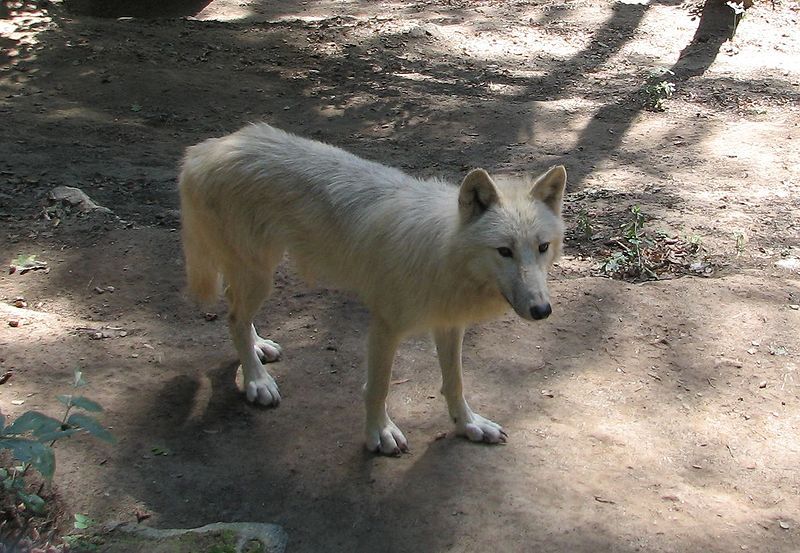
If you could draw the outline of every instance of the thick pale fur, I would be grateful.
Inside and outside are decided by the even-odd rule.
[[[272,406],[280,401],[279,389],[259,359],[274,361],[281,355],[279,345],[259,337],[251,323],[253,316],[271,290],[274,269],[286,250],[302,274],[357,292],[372,312],[368,353],[368,377],[365,389],[367,447],[392,454],[407,449],[406,439],[386,414],[385,403],[395,350],[403,335],[423,329],[433,330],[443,374],[443,391],[458,431],[474,440],[505,441],[505,433],[498,425],[471,412],[461,392],[461,343],[465,324],[499,315],[510,306],[525,319],[541,318],[550,312],[545,273],[560,250],[563,231],[560,213],[566,175],[562,167],[555,167],[535,181],[493,179],[481,169],[469,173],[460,187],[435,179],[421,180],[322,143],[307,140],[263,124],[255,124],[223,138],[211,139],[187,149],[180,178],[184,248],[190,292],[205,301],[215,298],[224,280],[229,305],[231,334],[240,357],[248,400]],[[513,257],[500,255],[497,248],[509,248]],[[538,247],[546,242],[551,247],[542,253]]]

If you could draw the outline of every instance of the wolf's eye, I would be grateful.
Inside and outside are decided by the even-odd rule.
[[[546,242],[539,245],[538,249],[540,253],[544,253],[548,251],[549,247],[549,243],[547,242]]]
[[[498,253],[503,257],[513,257],[513,253],[511,249],[507,247],[499,247],[501,248],[497,248]]]

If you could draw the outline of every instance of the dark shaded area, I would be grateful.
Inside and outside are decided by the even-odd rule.
[[[72,14],[106,18],[128,17],[151,18],[165,18],[189,16],[194,16],[214,0],[80,0],[64,0],[65,7]]]

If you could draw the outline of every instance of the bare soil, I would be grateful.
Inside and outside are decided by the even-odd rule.
[[[103,419],[120,441],[115,448],[80,436],[58,445],[55,483],[70,509],[100,520],[143,520],[154,527],[193,527],[216,521],[258,521],[279,523],[289,532],[289,551],[788,552],[800,551],[800,340],[800,173],[800,38],[797,1],[759,2],[746,12],[731,43],[733,12],[721,4],[699,19],[702,5],[665,1],[637,4],[602,0],[397,2],[275,2],[218,0],[186,4],[185,12],[117,19],[70,14],[58,3],[4,2],[0,17],[0,261],[36,254],[50,269],[0,275],[0,371],[14,374],[0,389],[1,411],[12,418],[31,408],[58,414],[55,396],[67,389],[73,369],[80,366],[90,383],[85,393],[106,407]],[[478,411],[505,425],[511,437],[507,446],[479,446],[452,436],[441,396],[433,345],[424,335],[404,343],[396,362],[389,408],[414,448],[401,458],[377,458],[363,451],[360,393],[367,312],[352,296],[303,284],[287,265],[278,272],[276,292],[259,319],[265,334],[285,346],[285,360],[272,365],[285,400],[275,411],[248,407],[232,384],[236,363],[221,304],[210,317],[185,298],[175,183],[177,163],[185,147],[259,119],[417,174],[459,179],[471,167],[520,173],[563,163],[569,172],[566,254],[553,272],[554,315],[537,325],[507,317],[469,330],[464,360],[469,396]],[[606,278],[596,269],[611,252],[634,204],[647,215],[647,229],[700,243],[709,272],[639,284]],[[78,187],[115,215],[43,211],[49,190],[61,185]],[[644,110],[641,91],[651,72],[665,69],[676,90],[661,113]]]

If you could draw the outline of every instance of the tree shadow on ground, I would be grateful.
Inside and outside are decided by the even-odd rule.
[[[570,192],[582,189],[594,166],[618,150],[623,136],[641,109],[637,91],[622,81],[607,84],[622,91],[619,99],[599,109],[569,152],[546,152],[530,122],[538,111],[537,102],[593,95],[585,78],[614,56],[634,34],[647,10],[647,6],[619,4],[594,35],[588,45],[568,59],[544,58],[535,64],[545,75],[531,78],[510,73],[489,60],[465,60],[446,51],[446,45],[401,34],[382,34],[353,45],[344,33],[332,36],[343,45],[340,53],[308,52],[296,38],[305,33],[325,33],[339,25],[338,21],[285,22],[251,30],[254,18],[229,23],[165,21],[157,24],[180,30],[180,42],[168,42],[155,59],[145,60],[139,52],[131,59],[112,51],[112,46],[94,50],[91,45],[102,42],[102,25],[94,20],[78,21],[88,37],[70,51],[57,47],[37,54],[37,63],[54,56],[59,67],[52,75],[32,78],[39,86],[52,88],[56,82],[70,103],[84,106],[84,117],[97,121],[91,134],[72,146],[73,156],[85,155],[86,150],[106,151],[111,140],[144,140],[147,133],[166,133],[171,128],[180,128],[186,144],[235,129],[246,121],[266,119],[281,126],[340,144],[369,157],[383,144],[382,161],[415,168],[420,164],[408,158],[418,152],[431,126],[439,126],[442,134],[450,133],[450,139],[433,145],[440,155],[423,161],[426,173],[457,177],[475,164],[499,168],[562,163],[570,167]],[[208,77],[210,68],[226,55],[219,52],[240,49],[242,55],[235,63],[239,82],[216,83]],[[84,73],[101,72],[100,85],[93,90],[71,91],[67,75],[76,62],[85,67]],[[164,165],[179,157],[178,141],[171,140],[143,166]],[[70,106],[71,116],[59,122],[50,112],[38,124],[51,129],[85,124]],[[236,113],[224,108],[224,98],[251,94],[254,100],[246,113]],[[234,43],[210,47],[208,37],[225,28],[243,30]],[[146,170],[133,167],[129,178],[121,177],[123,166],[111,162],[107,179],[146,179]],[[493,116],[515,109],[519,115],[512,124],[497,126]],[[427,56],[407,56],[395,43],[421,53],[432,47],[438,52]],[[519,90],[508,95],[487,91],[489,83]],[[125,95],[140,98],[141,104],[119,106],[117,99]],[[337,117],[336,139],[326,131],[326,122]],[[159,74],[132,81],[124,75],[139,72]],[[179,107],[170,113],[158,109],[164,102]],[[127,187],[105,186],[105,195]],[[14,102],[38,102],[37,97],[22,97]],[[427,105],[414,101],[417,97],[434,99]],[[193,103],[179,101],[188,93],[193,95]],[[189,75],[181,64],[198,69]],[[137,27],[132,27],[131,42],[136,40]],[[408,78],[411,73],[423,76],[419,80]]]
[[[64,5],[71,14],[105,18],[131,17],[146,18],[165,18],[195,16],[214,0],[79,0],[65,0]]]

